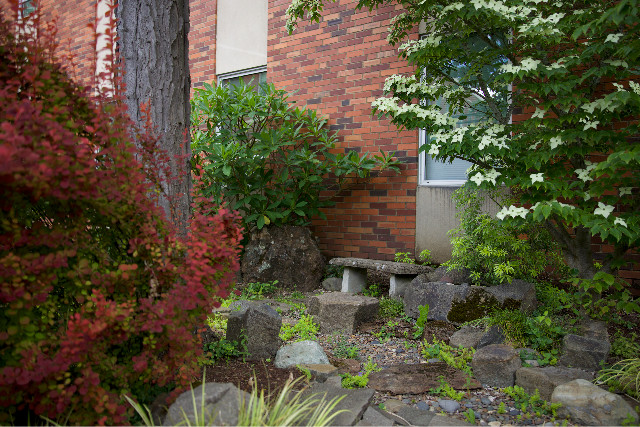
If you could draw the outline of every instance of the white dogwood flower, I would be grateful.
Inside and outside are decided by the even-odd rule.
[[[543,182],[544,180],[543,175],[545,174],[541,173],[536,173],[538,174],[531,174],[530,177],[532,181],[532,184],[534,184],[537,182]]]
[[[605,217],[606,218],[613,212],[614,208],[614,206],[603,204],[605,203],[599,202],[598,201],[598,206],[594,211],[594,215],[601,215]]]
[[[618,217],[614,219],[614,225],[621,225],[625,227],[627,227],[627,226],[626,222],[622,219]]]

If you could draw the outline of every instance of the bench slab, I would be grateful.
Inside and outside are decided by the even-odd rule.
[[[357,258],[334,258],[329,261],[330,265],[345,266],[343,277],[341,292],[345,292],[356,293],[361,292],[365,288],[366,280],[366,270],[371,269],[384,272],[390,274],[390,296],[395,297],[402,297],[405,289],[414,277],[424,273],[432,272],[433,268],[429,266],[389,261],[385,261]]]

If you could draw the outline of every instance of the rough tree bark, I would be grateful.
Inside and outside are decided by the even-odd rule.
[[[188,129],[190,118],[190,106],[189,101],[190,79],[188,57],[189,7],[188,0],[118,0],[117,14],[118,20],[119,52],[124,61],[124,81],[126,85],[126,101],[131,118],[137,123],[142,124],[141,104],[150,102],[150,113],[153,124],[160,137],[160,145],[171,157],[171,169],[174,175],[181,170],[180,179],[165,183],[165,191],[170,197],[161,199],[161,204],[169,218],[175,223],[182,234],[185,234],[189,216],[191,180],[187,162],[190,156],[190,145]],[[179,164],[175,156],[183,153],[188,155],[182,159],[183,164]],[[169,199],[176,201],[170,209]]]

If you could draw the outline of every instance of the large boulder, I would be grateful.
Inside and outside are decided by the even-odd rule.
[[[379,310],[379,302],[377,298],[354,295],[348,293],[336,292],[329,292],[309,298],[308,313],[314,316],[314,320],[320,325],[320,329],[322,333],[330,333],[341,331],[350,334],[354,333],[357,327],[362,323],[374,320]]]
[[[234,426],[238,424],[238,416],[242,401],[248,402],[249,394],[236,388],[232,383],[205,383],[195,389],[183,392],[169,408],[163,423],[164,426],[187,425],[219,425]],[[202,419],[204,419],[205,424],[200,424]]]
[[[600,425],[604,426],[621,425],[625,422],[629,425],[637,425],[639,419],[638,415],[633,409],[622,397],[605,390],[584,379],[578,379],[556,387],[551,396],[551,403],[558,403],[562,405],[558,410],[558,416],[563,417],[570,417],[574,423],[581,425]]]
[[[325,262],[317,244],[307,227],[286,225],[268,227],[251,234],[249,243],[245,246],[245,251],[241,262],[242,278],[244,282],[269,282],[277,280],[280,287],[306,292],[320,288],[322,279],[325,269]]]
[[[246,343],[247,357],[250,360],[259,360],[274,357],[283,342],[279,337],[279,333],[282,325],[282,318],[279,313],[267,304],[256,302],[245,301],[230,312],[227,325],[227,340],[232,341],[242,342]]]
[[[524,389],[529,394],[533,394],[537,389],[541,397],[545,400],[550,401],[554,390],[558,386],[577,379],[583,379],[591,381],[594,375],[579,369],[555,366],[548,366],[546,367],[524,367],[519,369],[516,373],[516,384]]]
[[[521,361],[518,353],[512,347],[502,344],[492,344],[477,350],[472,359],[472,367],[475,378],[484,386],[499,387],[513,386],[515,382],[515,374],[517,370],[521,368]]]
[[[329,364],[329,360],[322,347],[317,342],[309,340],[295,342],[281,347],[277,352],[274,364],[278,368],[284,369],[285,368],[294,367],[298,365],[308,365]]]
[[[429,305],[428,320],[439,320],[460,324],[483,317],[495,309],[519,309],[527,313],[532,311],[537,304],[534,284],[520,280],[514,280],[510,283],[488,287],[475,286],[467,284],[456,285],[444,282],[429,282],[426,275],[420,275],[414,279],[406,289],[404,297],[404,304],[405,312],[409,317],[418,318],[419,314],[419,306]]]

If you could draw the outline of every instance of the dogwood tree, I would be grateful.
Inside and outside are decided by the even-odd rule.
[[[551,0],[480,0],[464,1],[436,0],[359,0],[357,8],[370,8],[399,3],[405,8],[392,22],[388,38],[390,43],[399,45],[400,54],[417,68],[414,75],[394,75],[385,82],[386,97],[373,101],[374,110],[390,117],[400,128],[426,129],[428,140],[421,148],[437,160],[465,159],[473,164],[468,173],[470,184],[480,188],[507,186],[518,196],[519,204],[504,207],[497,215],[501,220],[541,222],[561,245],[567,262],[585,287],[598,293],[614,284],[613,273],[623,264],[623,254],[638,248],[640,237],[639,197],[640,153],[638,122],[640,115],[640,49],[638,0],[607,0],[598,2]],[[323,6],[322,0],[294,0],[288,11],[288,29],[293,32],[297,20],[305,17],[319,21]],[[608,257],[596,263],[592,243],[593,235],[614,248]],[[425,26],[424,37],[407,41],[409,32],[421,23]],[[472,113],[477,120],[466,120]]]

